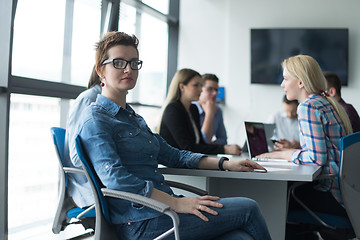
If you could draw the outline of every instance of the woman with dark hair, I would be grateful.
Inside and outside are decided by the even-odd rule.
[[[241,148],[235,144],[231,145],[211,144],[205,143],[201,133],[199,112],[197,106],[191,103],[199,99],[202,89],[202,79],[199,73],[191,69],[180,69],[174,76],[170,85],[168,94],[164,106],[159,129],[159,134],[171,145],[177,148],[205,154],[226,154],[241,155]]]

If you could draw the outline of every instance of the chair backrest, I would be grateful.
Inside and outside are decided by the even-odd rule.
[[[54,144],[56,148],[56,151],[61,162],[60,163],[63,167],[64,165],[64,157],[65,151],[64,153],[65,147],[65,138],[66,130],[62,128],[56,127],[52,127],[51,130],[51,132]]]
[[[101,209],[101,213],[109,224],[111,222],[108,205],[106,200],[102,193],[101,188],[105,188],[103,184],[97,175],[95,171],[92,163],[89,158],[87,154],[84,150],[81,141],[80,137],[77,135],[75,140],[75,144],[78,156],[80,160],[83,165],[85,172],[85,174],[87,177],[94,194],[95,201],[95,205],[100,207],[97,209]]]
[[[78,156],[83,166],[84,171],[92,190],[95,202],[96,219],[95,228],[95,233],[94,240],[111,240],[116,239],[115,229],[112,225],[107,201],[103,195],[101,190],[104,186],[95,171],[93,165],[88,156],[82,145],[80,137],[77,135],[75,139],[75,145]]]
[[[341,143],[341,157],[339,177],[340,177],[340,185],[342,197],[345,207],[351,223],[354,229],[357,238],[360,238],[360,204],[359,206],[360,198],[360,136],[360,131],[346,136],[342,138]]]
[[[75,207],[71,200],[67,191],[68,183],[68,179],[67,175],[63,169],[64,165],[64,156],[65,136],[66,130],[62,128],[57,127],[53,127],[50,129],[54,144],[57,155],[58,162],[60,167],[60,179],[58,207],[54,219],[53,224],[52,231],[57,234],[65,228],[66,224],[67,217],[66,216],[67,211]]]

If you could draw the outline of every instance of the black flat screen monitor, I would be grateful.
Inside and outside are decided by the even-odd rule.
[[[348,79],[348,29],[297,29],[285,29],[251,29],[251,83],[274,84],[281,84],[282,80],[282,73],[281,62],[285,59],[294,55],[303,54],[312,56],[319,64],[322,70],[334,72],[339,76],[342,81],[342,85],[347,85]]]

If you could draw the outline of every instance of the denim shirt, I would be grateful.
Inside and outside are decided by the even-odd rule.
[[[129,192],[145,196],[150,197],[154,188],[172,195],[174,195],[170,187],[164,183],[164,177],[158,170],[158,164],[162,164],[169,167],[188,168],[197,168],[200,158],[206,155],[179,150],[170,146],[158,135],[151,131],[142,117],[135,113],[128,104],[125,109],[115,103],[102,95],[98,95],[96,102],[91,104],[83,113],[80,120],[82,127],[80,128],[79,135],[83,143],[84,148],[94,166],[96,172],[102,182],[107,188]],[[162,214],[152,209],[123,200],[108,198],[112,223],[115,224],[140,221],[156,217]]]

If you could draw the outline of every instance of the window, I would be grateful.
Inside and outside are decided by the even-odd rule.
[[[101,4],[100,0],[78,0],[74,1],[74,6],[68,6],[65,0],[48,1],[46,0],[19,0],[17,6],[15,18],[13,45],[12,68],[12,75],[56,82],[64,82],[82,86],[86,86],[94,63],[95,55],[94,46],[100,35],[100,18]]]
[[[53,126],[59,126],[60,104],[60,99],[16,94],[11,94],[11,102],[9,132],[9,169],[8,192],[8,221],[9,235],[13,237],[16,236],[21,239],[21,232],[38,225],[44,224],[44,222],[51,222],[54,216],[57,206],[58,166],[57,159],[49,130]]]
[[[144,3],[157,10],[163,13],[164,14],[169,14],[169,0],[143,0]]]
[[[166,95],[167,64],[168,34],[168,27],[166,22],[163,22],[148,14],[144,13],[137,13],[137,11],[134,7],[121,3],[120,8],[119,30],[129,33],[134,34],[138,37],[140,42],[139,47],[140,59],[144,61],[143,66],[139,73],[138,85],[129,93],[128,101],[156,105],[160,106],[164,100]]]
[[[65,10],[65,0],[58,1],[36,0],[32,1],[26,0],[19,0],[17,6],[14,24],[14,31],[12,57],[12,75],[59,82],[61,81],[61,75],[63,48],[63,42]]]
[[[135,34],[140,40],[139,51],[144,64],[140,72],[137,87],[129,93],[128,101],[132,102],[135,109],[143,116],[153,130],[157,124],[157,116],[166,93],[169,76],[174,74],[176,70],[177,48],[178,14],[179,0],[126,0],[122,1],[94,0],[18,0],[13,25],[13,33],[11,55],[11,72],[9,90],[11,94],[10,107],[8,170],[8,210],[8,239],[29,239],[29,230],[45,224],[49,235],[41,235],[37,232],[31,232],[33,239],[48,239],[52,237],[51,226],[57,205],[58,167],[57,159],[49,129],[54,126],[65,127],[68,109],[71,102],[86,86],[94,63],[95,55],[94,46],[102,32],[113,29]],[[106,11],[102,11],[103,6],[110,6]],[[175,16],[168,15],[175,10]],[[6,184],[0,183],[0,188]],[[172,46],[171,52],[168,46]]]

